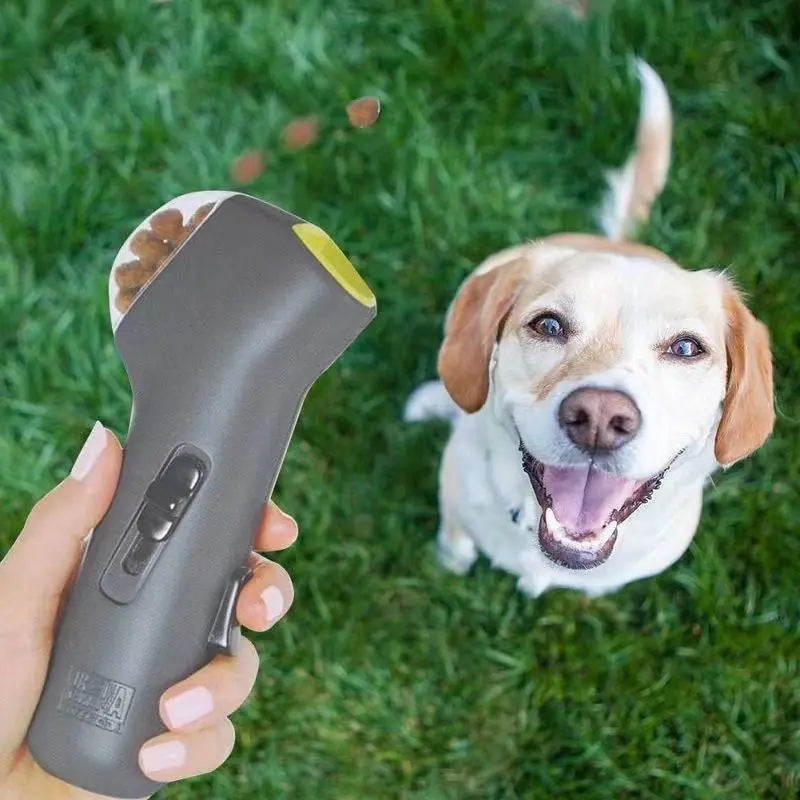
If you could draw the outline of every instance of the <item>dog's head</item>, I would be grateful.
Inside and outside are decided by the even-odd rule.
[[[756,450],[769,437],[774,421],[771,356],[767,329],[748,311],[735,287],[720,272],[684,270],[658,251],[641,245],[613,243],[598,237],[565,234],[507,252],[487,261],[463,284],[449,310],[438,370],[451,396],[466,412],[478,411],[491,398],[521,441],[522,461],[542,509],[538,539],[545,554],[564,567],[583,569],[597,566],[608,558],[616,542],[617,527],[657,490],[666,471],[678,457],[689,459],[711,450],[717,463],[726,467]]]

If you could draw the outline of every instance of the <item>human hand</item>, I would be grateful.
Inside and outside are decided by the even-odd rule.
[[[97,800],[98,795],[70,786],[45,772],[35,762],[25,743],[25,736],[44,685],[60,607],[76,574],[90,531],[99,523],[111,502],[117,484],[122,458],[121,446],[113,435],[97,422],[72,468],[71,474],[35,505],[16,541],[0,564],[0,749],[0,799],[33,798],[37,800]],[[248,697],[258,672],[258,654],[252,643],[243,637],[237,656],[216,656],[209,664],[164,692],[160,700],[160,715],[168,731],[143,744],[138,761],[144,773],[155,781],[168,782],[212,771],[224,763],[234,745],[234,727],[228,718]],[[254,572],[237,599],[237,621],[256,632],[268,629],[284,616],[294,598],[291,580],[283,568],[252,551],[249,565]],[[298,535],[295,521],[271,503],[266,506],[254,547],[261,551],[278,551],[291,545]]]

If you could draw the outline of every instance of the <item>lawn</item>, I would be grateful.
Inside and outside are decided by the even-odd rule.
[[[254,636],[264,661],[256,691],[235,718],[239,743],[224,769],[163,791],[168,800],[247,798],[461,800],[476,798],[795,798],[800,791],[800,539],[796,512],[800,471],[795,453],[800,415],[800,6],[786,1],[591,0],[589,20],[527,2],[192,2],[6,0],[0,13],[0,549],[9,545],[35,499],[65,474],[93,420],[100,419],[124,437],[130,406],[129,390],[107,323],[105,282],[116,249],[139,219],[170,197],[194,189],[228,187],[231,160],[254,147],[267,150],[267,169],[247,190],[323,226],[352,258],[379,297],[379,318],[310,393],[275,495],[301,522],[301,540],[279,559],[293,575],[297,599],[289,617],[270,633]],[[532,601],[515,593],[514,580],[480,562],[467,579],[444,574],[435,564],[436,470],[447,430],[440,423],[409,427],[399,420],[404,399],[416,384],[433,376],[443,313],[459,281],[480,258],[510,243],[564,229],[593,230],[604,166],[621,163],[633,139],[638,91],[630,55],[642,55],[661,73],[671,92],[676,114],[674,170],[643,237],[689,267],[729,266],[773,335],[779,417],[775,436],[755,457],[716,477],[697,538],[678,566],[609,597],[589,602],[562,590]],[[287,153],[280,140],[285,123],[312,113],[321,119],[319,139],[308,149]],[[382,117],[371,129],[350,129],[343,106],[366,93],[382,99]]]

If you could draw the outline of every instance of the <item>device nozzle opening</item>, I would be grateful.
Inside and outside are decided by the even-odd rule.
[[[204,221],[220,201],[233,193],[222,191],[201,191],[179,196],[162,206],[147,217],[133,230],[115,258],[109,279],[109,309],[114,331],[137,297],[157,273],[166,266],[174,253]]]

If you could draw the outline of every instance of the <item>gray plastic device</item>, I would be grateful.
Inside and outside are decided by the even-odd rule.
[[[60,623],[43,692],[26,742],[39,766],[65,782],[98,794],[133,799],[151,794],[162,785],[146,778],[138,767],[138,750],[147,739],[164,731],[158,708],[161,692],[207,663],[216,653],[234,653],[238,631],[235,618],[236,598],[249,573],[246,565],[266,499],[270,496],[307,390],[374,318],[377,306],[373,294],[332,240],[320,229],[283,210],[243,194],[207,191],[175,199],[178,206],[213,199],[215,206],[142,289],[124,315],[117,317],[114,336],[132,387],[133,407],[119,483],[110,509],[94,531]]]

